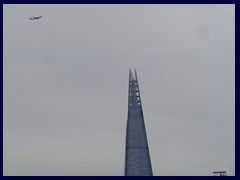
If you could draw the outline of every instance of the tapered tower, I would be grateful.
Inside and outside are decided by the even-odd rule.
[[[128,104],[128,114],[127,125],[126,140],[125,163],[125,176],[152,176],[153,174],[152,170],[149,150],[146,132],[143,114],[142,105],[139,88],[136,70],[135,68],[135,78],[134,78],[130,68],[129,73],[129,81]]]

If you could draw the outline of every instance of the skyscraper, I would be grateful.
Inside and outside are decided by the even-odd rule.
[[[125,176],[152,176],[153,174],[152,170],[149,150],[145,126],[143,114],[142,105],[139,88],[136,70],[135,68],[135,80],[132,73],[130,68],[129,73],[129,81],[128,104],[128,114],[127,125],[126,140],[125,163]]]

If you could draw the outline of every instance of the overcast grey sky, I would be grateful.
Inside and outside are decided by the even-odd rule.
[[[113,175],[122,176],[124,171],[124,157],[128,94],[128,68],[137,68],[140,89],[154,175],[164,176],[193,175],[212,175],[212,171],[226,170],[228,175],[235,175],[235,5],[51,5],[3,5],[3,11],[4,105],[4,128],[4,175]],[[42,15],[42,19],[31,21],[28,17]]]

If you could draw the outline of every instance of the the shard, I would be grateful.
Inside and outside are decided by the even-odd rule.
[[[134,78],[130,68],[129,73],[129,81],[128,104],[128,114],[127,125],[126,140],[125,163],[125,176],[151,176],[153,175],[151,163],[149,150],[146,131],[143,114],[142,105],[140,94],[138,81],[137,77],[136,68],[135,71],[135,78]]]

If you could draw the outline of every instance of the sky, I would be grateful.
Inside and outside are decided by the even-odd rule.
[[[3,176],[40,176],[44,175],[65,176],[124,176],[124,168],[129,68],[137,69],[140,91],[154,176],[212,176],[214,171],[227,171],[227,175],[235,176],[235,6],[227,4],[219,5],[173,5],[169,4],[141,5],[128,4],[116,5],[97,5],[23,4],[3,4],[3,161]],[[29,16],[44,16],[38,20],[30,20]]]

